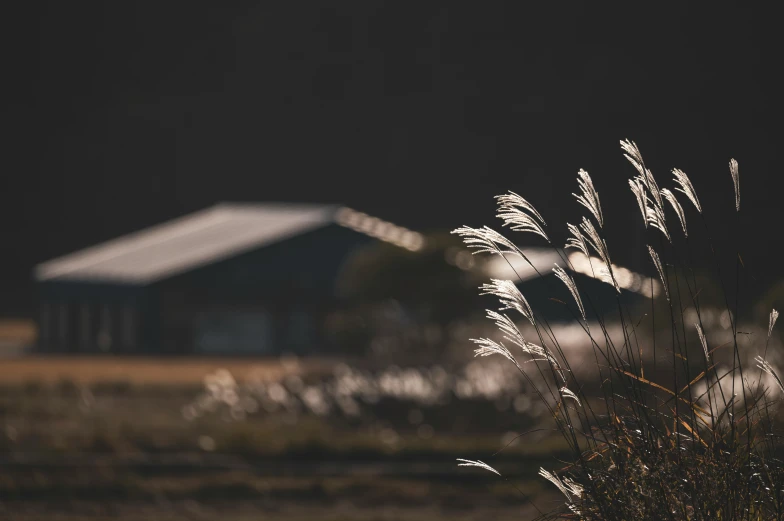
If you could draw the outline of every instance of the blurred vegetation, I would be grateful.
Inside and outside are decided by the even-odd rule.
[[[411,252],[383,242],[371,243],[353,253],[342,269],[337,284],[337,291],[349,304],[354,321],[342,328],[341,345],[358,350],[373,346],[373,355],[410,356],[427,353],[426,359],[432,360],[446,349],[450,341],[450,326],[477,314],[478,297],[476,288],[480,277],[476,272],[454,263],[455,252],[464,250],[459,239],[447,232],[432,232],[425,235],[426,243],[422,250]]]
[[[460,397],[450,391],[448,399],[428,404],[386,396],[364,405],[359,415],[346,415],[336,408],[322,415],[309,408],[304,397],[318,385],[327,390],[338,375],[348,374],[345,364],[335,364],[334,372],[308,371],[289,362],[288,377],[275,370],[260,370],[262,380],[254,380],[253,373],[217,390],[217,401],[207,402],[214,376],[169,384],[120,380],[101,380],[96,372],[92,382],[63,379],[48,381],[29,380],[0,385],[0,458],[4,471],[0,476],[0,512],[11,512],[18,520],[38,519],[35,504],[61,504],[62,519],[101,519],[99,512],[111,512],[110,517],[145,520],[191,518],[190,507],[228,519],[261,518],[306,519],[372,519],[367,512],[403,509],[394,519],[435,519],[468,515],[486,507],[509,519],[525,507],[526,497],[539,494],[545,487],[535,477],[536,462],[548,462],[564,448],[560,440],[540,433],[529,438],[534,444],[511,438],[538,423],[536,417],[515,410],[510,398]],[[455,472],[455,458],[469,456],[493,460],[493,454],[511,441],[503,453],[510,480],[500,485],[484,474]],[[228,387],[239,393],[248,410],[241,415],[233,414]],[[289,394],[274,408],[264,400],[279,387]],[[142,514],[134,506],[140,502],[158,505]],[[198,402],[205,406],[196,417],[186,412]],[[380,374],[410,374],[399,368]],[[249,405],[248,396],[256,396],[256,406]]]

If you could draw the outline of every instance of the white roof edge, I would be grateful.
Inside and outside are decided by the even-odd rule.
[[[221,203],[150,226],[112,239],[80,249],[45,261],[34,266],[34,276],[38,280],[53,278],[57,275],[49,276],[48,273],[58,264],[70,260],[76,260],[88,257],[93,254],[98,254],[107,248],[120,247],[139,237],[147,234],[165,230],[173,225],[191,220],[198,216],[216,212],[223,203]]]

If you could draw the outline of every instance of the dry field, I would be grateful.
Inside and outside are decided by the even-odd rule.
[[[535,498],[540,506],[547,506],[553,493],[534,476],[540,465],[549,466],[560,447],[547,438],[509,448],[500,462],[491,455],[501,447],[504,432],[525,427],[516,416],[513,423],[495,424],[493,420],[499,413],[492,401],[472,404],[455,400],[443,405],[417,409],[418,421],[429,423],[425,431],[411,421],[414,404],[386,398],[358,417],[292,412],[282,407],[270,412],[263,408],[239,421],[227,417],[224,408],[187,420],[182,407],[199,401],[205,375],[223,367],[241,381],[254,378],[277,379],[286,374],[331,375],[338,360],[306,359],[85,357],[32,357],[0,358],[0,519],[86,521],[117,519],[124,521],[225,520],[334,521],[527,519],[533,517],[527,498]],[[457,469],[456,457],[481,458],[498,466],[510,482],[478,469]]]
[[[25,356],[0,359],[0,385],[11,385],[27,383],[55,383],[65,381],[88,385],[98,383],[127,383],[137,385],[199,385],[207,374],[219,369],[228,369],[239,382],[252,378],[277,379],[289,374],[316,374],[330,371],[337,361],[324,359],[292,359],[220,358],[179,357],[175,358],[106,356],[100,357],[63,356]]]

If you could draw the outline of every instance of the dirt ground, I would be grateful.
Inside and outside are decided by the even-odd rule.
[[[490,402],[468,404],[453,399],[449,404],[418,410],[418,416],[431,426],[423,439],[418,426],[410,423],[412,404],[387,400],[369,408],[367,417],[347,418],[261,409],[241,420],[229,420],[220,411],[187,421],[182,409],[197,400],[204,387],[204,377],[218,369],[228,369],[237,380],[279,380],[288,375],[329,375],[342,360],[297,359],[61,357],[0,358],[0,520],[25,521],[159,521],[201,520],[206,521],[359,521],[522,520],[535,518],[537,513],[527,500],[532,497],[541,509],[553,508],[551,490],[535,476],[540,465],[553,466],[550,439],[509,449],[502,457],[492,457],[506,432],[522,425],[497,422],[503,414]],[[479,469],[457,469],[455,458],[482,459],[497,466],[509,481]],[[385,436],[392,427],[397,434],[393,446]]]
[[[32,355],[0,359],[0,385],[12,385],[32,382],[48,384],[66,381],[80,384],[113,383],[123,382],[133,384],[166,385],[201,384],[203,377],[219,369],[228,369],[239,381],[251,378],[278,379],[288,374],[316,373],[330,370],[338,362],[334,360],[314,358],[300,359],[268,359],[179,357],[175,358],[153,357],[132,357],[110,356],[102,357],[58,356],[36,356]]]
[[[190,500],[172,502],[163,500],[159,502],[123,502],[107,503],[65,502],[0,504],[0,516],[11,521],[240,521],[444,521],[523,521],[536,518],[538,513],[532,506],[484,506],[457,508],[445,506],[413,506],[361,507],[349,502],[332,505],[315,504],[305,505],[292,503],[280,505],[266,501],[217,502],[207,503]]]

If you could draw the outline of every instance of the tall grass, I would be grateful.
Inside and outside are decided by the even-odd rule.
[[[727,264],[711,238],[710,225],[693,185],[684,171],[673,169],[673,190],[660,188],[634,142],[621,141],[622,151],[636,172],[628,182],[640,210],[640,230],[648,246],[642,254],[650,261],[650,307],[644,315],[629,307],[620,281],[620,269],[613,263],[603,228],[612,221],[605,213],[589,173],[579,170],[575,198],[588,212],[577,225],[567,223],[568,238],[564,249],[552,244],[544,218],[529,201],[512,192],[497,197],[499,217],[510,230],[532,234],[550,243],[564,263],[553,268],[554,276],[539,272],[515,243],[491,227],[462,227],[454,230],[475,253],[523,258],[550,286],[553,298],[567,305],[590,346],[593,375],[574,371],[574,364],[560,344],[555,330],[521,292],[515,281],[491,280],[480,291],[497,296],[501,307],[486,312],[503,339],[475,338],[477,356],[500,355],[512,362],[546,406],[554,424],[571,449],[572,459],[556,469],[541,469],[539,473],[563,494],[565,504],[553,511],[539,510],[543,519],[563,517],[590,520],[753,520],[784,519],[784,474],[778,457],[780,436],[774,430],[778,393],[784,393],[784,384],[768,359],[768,347],[778,314],[774,309],[758,334],[739,330],[738,322],[751,316],[741,306],[743,260],[740,249],[725,254],[736,270],[732,281],[721,267]],[[706,324],[701,282],[697,274],[701,267],[711,271],[718,284],[731,338],[722,344]],[[617,303],[612,313],[600,313],[595,303],[607,295],[583,293],[569,248],[596,260],[594,276],[608,282],[607,290]],[[711,252],[706,266],[699,266],[691,233],[698,230]],[[733,159],[728,165],[735,198],[735,214],[741,213],[738,163]],[[624,337],[614,341],[607,328],[611,321],[620,323]],[[460,460],[460,466],[473,466],[499,473],[484,461]],[[689,228],[686,219],[699,224]],[[685,199],[683,207],[675,192]]]

